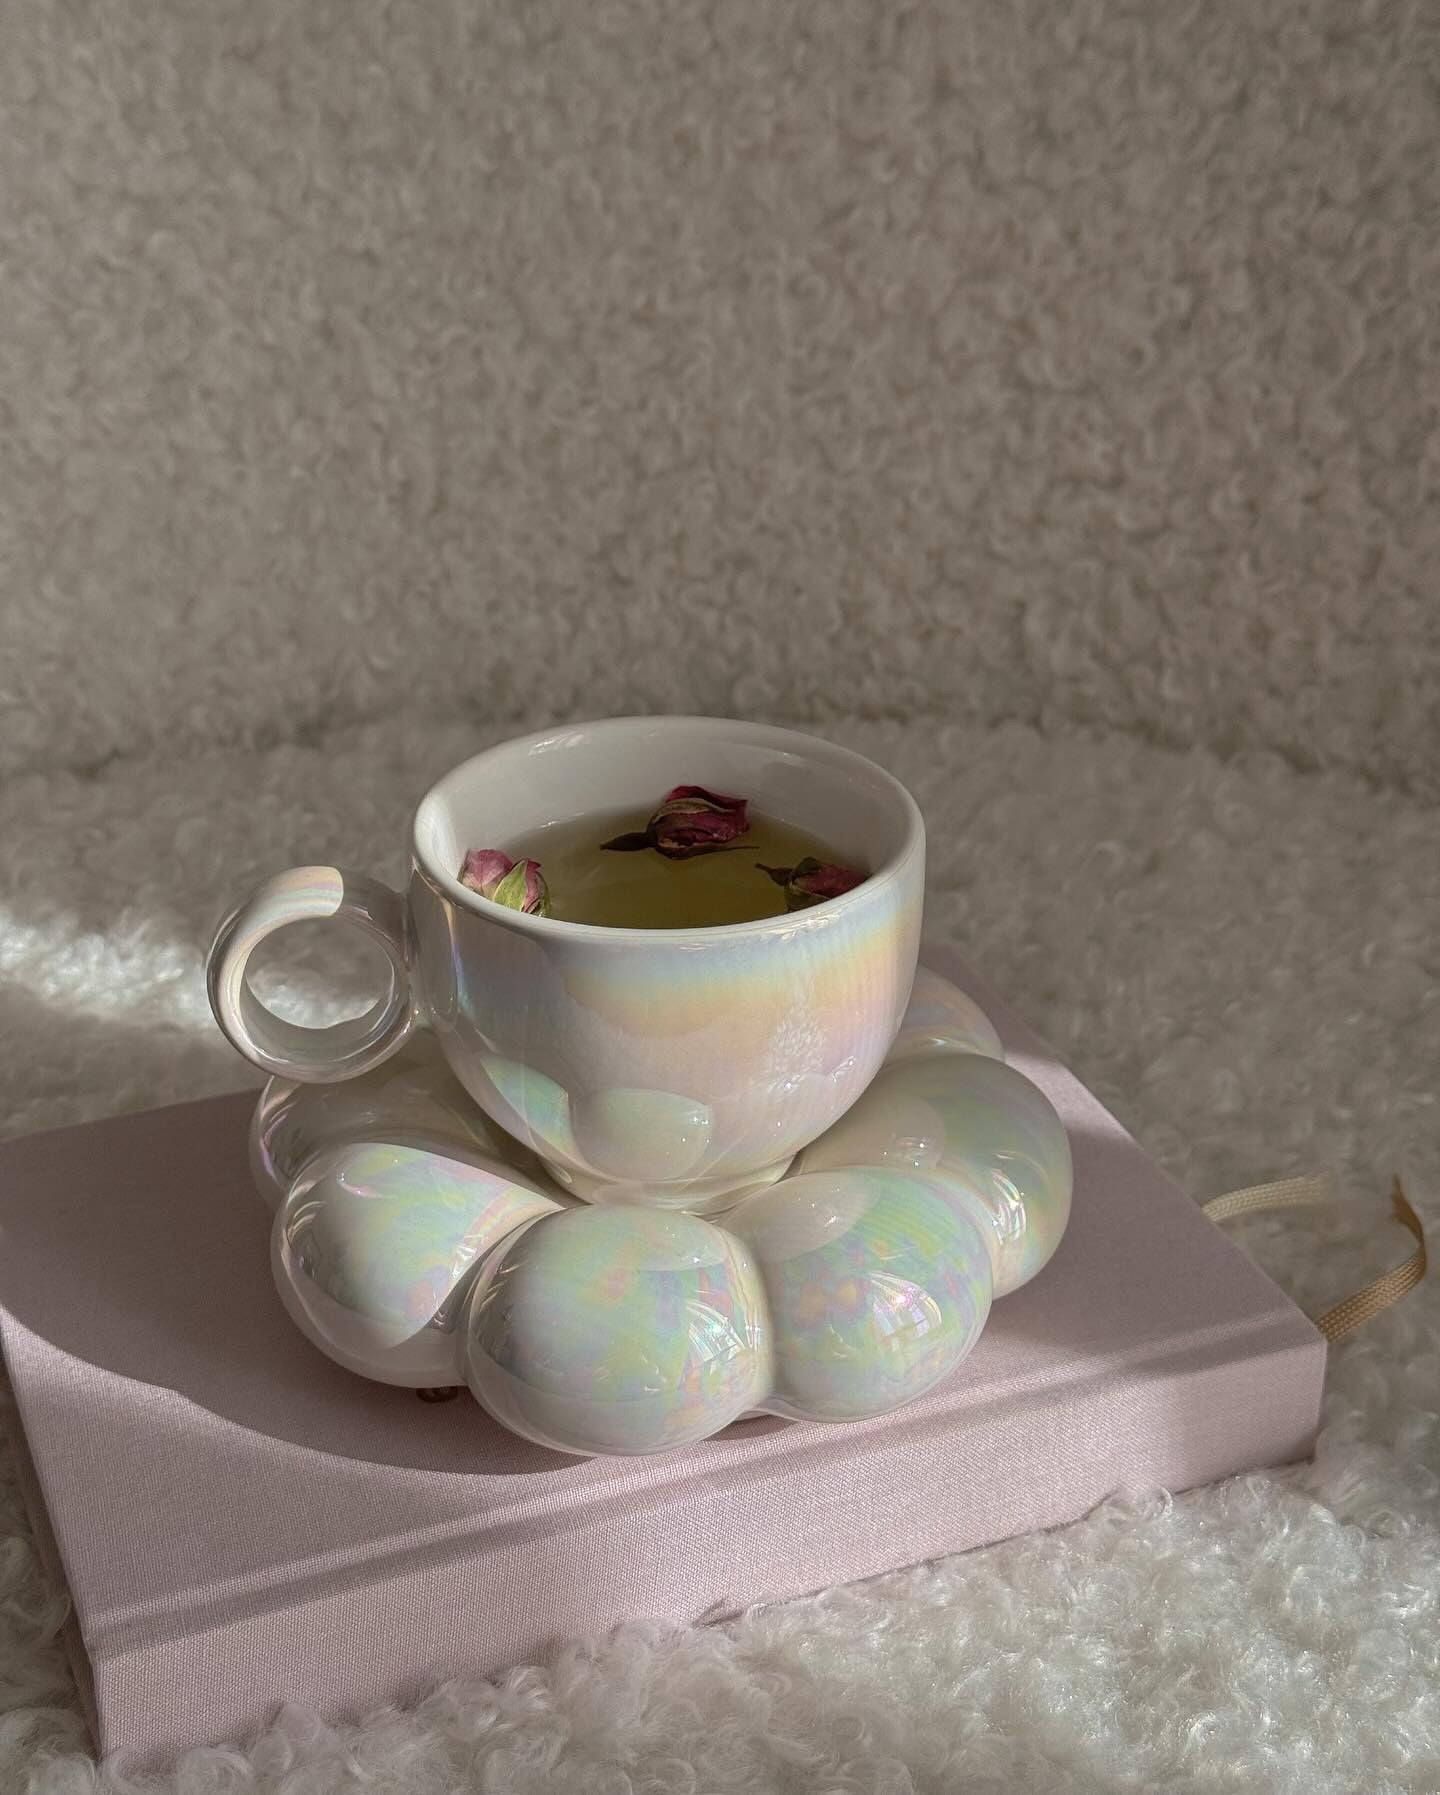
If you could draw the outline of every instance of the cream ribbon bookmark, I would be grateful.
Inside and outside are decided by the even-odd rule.
[[[1394,1217],[1413,1235],[1418,1245],[1410,1257],[1312,1320],[1331,1344],[1344,1337],[1401,1299],[1421,1282],[1427,1269],[1427,1247],[1422,1223],[1406,1197],[1399,1176],[1395,1177],[1391,1194]],[[1248,1213],[1328,1203],[1331,1195],[1329,1180],[1323,1176],[1293,1178],[1233,1191],[1204,1203],[1201,1208],[1214,1222],[1223,1222]]]

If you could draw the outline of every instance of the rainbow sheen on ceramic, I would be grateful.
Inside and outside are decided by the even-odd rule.
[[[782,1181],[755,1188],[716,1219],[622,1201],[603,1183],[596,1206],[577,1205],[539,1170],[533,1156],[479,1114],[423,1032],[387,1064],[334,1088],[272,1081],[256,1110],[255,1177],[262,1190],[299,1167],[274,1227],[274,1274],[289,1312],[308,1337],[340,1364],[382,1381],[423,1386],[463,1381],[497,1420],[530,1439],[567,1453],[645,1453],[693,1442],[756,1410],[823,1421],[857,1420],[902,1406],[951,1373],[976,1342],[992,1299],[1034,1275],[1056,1249],[1068,1215],[1072,1172],[1066,1132],[1042,1092],[989,1051],[989,1022],[966,995],[926,972],[906,1013],[892,1060],[841,1120],[807,1149]],[[673,1170],[706,1119],[695,1110],[620,1089],[583,1118],[594,1146],[607,1129],[624,1140],[641,1109],[654,1127],[652,1170]],[[512,1095],[550,1110],[555,1127],[571,1126],[570,1095],[542,1074],[497,1057],[494,1069]],[[813,1020],[798,1013],[776,1047],[776,1067],[801,1055]]]
[[[304,1082],[336,1082],[357,1076],[390,1056],[406,1040],[419,1016],[410,994],[404,901],[397,892],[367,876],[325,864],[292,868],[263,881],[221,924],[207,958],[207,989],[212,1011],[226,1036],[243,1055],[270,1074]],[[387,990],[365,1013],[321,1029],[298,1026],[274,1014],[257,996],[247,977],[251,955],[268,936],[297,922],[343,919],[380,947],[388,963]]]
[[[538,1161],[479,1109],[450,1071],[434,1035],[428,1029],[417,1029],[391,1058],[342,1084],[306,1084],[275,1077],[266,1084],[253,1116],[250,1134],[251,1172],[257,1189],[272,1210],[278,1207],[309,1162],[325,1148],[364,1139],[414,1147],[460,1159],[501,1160],[520,1172],[526,1182],[546,1183]]]
[[[704,1439],[757,1406],[770,1387],[772,1366],[765,1298],[753,1259],[743,1241],[701,1218],[637,1206],[611,1205],[569,1211],[537,1220],[493,1254],[476,1282],[466,1309],[464,1363],[472,1394],[499,1422],[533,1441],[571,1453],[642,1454]]]
[[[457,1310],[484,1255],[528,1222],[558,1210],[555,1200],[518,1182],[514,1170],[500,1162],[468,1163],[409,1146],[360,1140],[325,1149],[311,1162],[276,1214],[272,1232],[272,1268],[285,1307],[309,1339],[344,1366],[378,1381],[423,1388],[459,1382],[455,1334]]]
[[[963,1206],[950,1204],[922,1179],[899,1169],[852,1168],[796,1176],[742,1201],[723,1221],[750,1246],[763,1279],[774,1339],[774,1386],[762,1405],[774,1413],[815,1420],[848,1421],[883,1414],[920,1396],[952,1371],[975,1344],[990,1309],[991,1259],[981,1231]]]
[[[672,1184],[691,1177],[709,1150],[713,1118],[705,1103],[667,1090],[602,1087],[578,1097],[572,1104],[573,1137],[580,1157],[606,1175],[613,1166],[632,1166],[646,1186]],[[619,1195],[625,1186],[612,1186]]]
[[[212,1008],[225,1035],[257,1065],[301,1084],[359,1077],[398,1049],[416,1024],[428,1025],[468,1096],[579,1196],[694,1211],[716,1209],[753,1182],[779,1177],[796,1151],[833,1123],[866,1088],[894,1041],[915,972],[924,883],[924,827],[912,797],[885,771],[837,744],[768,725],[709,718],[643,717],[560,726],[484,751],[442,777],[419,802],[413,824],[410,879],[404,896],[365,876],[317,864],[265,880],[220,927],[207,966]],[[538,827],[653,805],[658,767],[682,783],[743,795],[768,817],[821,838],[840,859],[868,873],[861,885],[792,914],[703,928],[607,928],[526,913],[487,901],[455,875],[474,843],[517,840]],[[298,1027],[268,1011],[250,981],[249,962],[262,940],[295,922],[324,917],[362,929],[386,951],[387,991],[366,1015],[325,1031]]]
[[[928,1175],[933,1183],[967,1204],[985,1234],[993,1259],[995,1297],[1003,1296],[1031,1279],[1051,1259],[1068,1221],[1074,1174],[1068,1136],[1049,1100],[1020,1072],[1000,1061],[975,1054],[942,1052],[886,1067],[852,1109],[802,1155],[797,1170],[806,1173],[852,1166],[909,1168]]]
[[[886,1060],[886,1066],[937,1053],[966,1052],[1002,1060],[1005,1056],[998,1032],[979,1004],[959,987],[926,967],[919,966],[899,1031]]]

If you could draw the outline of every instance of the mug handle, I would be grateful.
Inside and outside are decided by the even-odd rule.
[[[211,1008],[222,1031],[240,1053],[264,1071],[304,1083],[338,1082],[354,1077],[381,1063],[405,1041],[417,1018],[411,994],[406,906],[401,895],[373,878],[327,865],[291,868],[262,882],[220,925],[207,960],[207,985]],[[256,946],[274,932],[295,922],[334,917],[358,926],[384,949],[389,963],[389,989],[365,1014],[322,1029],[283,1021],[263,1004],[248,982],[247,967]]]

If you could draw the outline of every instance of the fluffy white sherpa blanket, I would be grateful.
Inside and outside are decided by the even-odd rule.
[[[697,1631],[636,1626],[488,1684],[441,1689],[418,1708],[335,1729],[288,1710],[264,1738],[193,1755],[158,1783],[163,1790],[448,1795],[457,1790],[574,1791],[578,1795],[724,1795],[724,1791],[929,1792],[1416,1792],[1440,1789],[1440,1302],[1425,1288],[1335,1351],[1316,1462],[1184,1495],[1132,1491],[1078,1524]],[[1333,1169],[1344,1200],[1333,1220],[1251,1222],[1244,1241],[1303,1302],[1314,1307],[1401,1254],[1409,1242],[1386,1224],[1385,1186],[1398,1168],[1433,1228],[1440,1219],[1440,1003],[1435,934],[1440,842],[1433,808],[1342,774],[1299,773],[1274,757],[1219,760],[1109,736],[918,724],[832,729],[907,779],[926,808],[933,851],[929,929],[969,954],[1197,1197],[1306,1166]],[[225,902],[265,869],[327,856],[396,876],[408,805],[433,775],[484,741],[469,725],[397,722],[293,747],[119,764],[93,776],[35,775],[0,790],[0,975],[4,975],[4,1126],[15,1132],[238,1085],[247,1075],[210,1024],[200,977],[205,935]],[[12,1483],[6,1481],[0,1578],[0,1786],[45,1795],[142,1786],[91,1761],[55,1633],[63,1601],[39,1574]],[[275,972],[290,1003],[320,1005],[317,972]]]

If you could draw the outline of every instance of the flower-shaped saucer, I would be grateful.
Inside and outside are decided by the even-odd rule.
[[[561,1190],[528,1152],[487,1119],[448,1070],[435,1039],[422,1030],[380,1068],[339,1085],[269,1081],[251,1125],[252,1171],[275,1215],[271,1251],[276,1283],[291,1319],[331,1359],[369,1379],[423,1389],[465,1384],[488,1413],[520,1435],[570,1454],[654,1452],[700,1440],[755,1411],[828,1422],[864,1419],[903,1406],[945,1378],[975,1345],[993,1300],[1031,1279],[1055,1253],[1068,1219],[1073,1171],[1066,1132],[1046,1097],[1005,1061],[996,1029],[961,989],[922,967],[891,1054],[870,1087],[833,1127],[800,1153],[781,1181],[737,1193],[733,1207],[707,1217],[620,1201],[585,1205]]]

